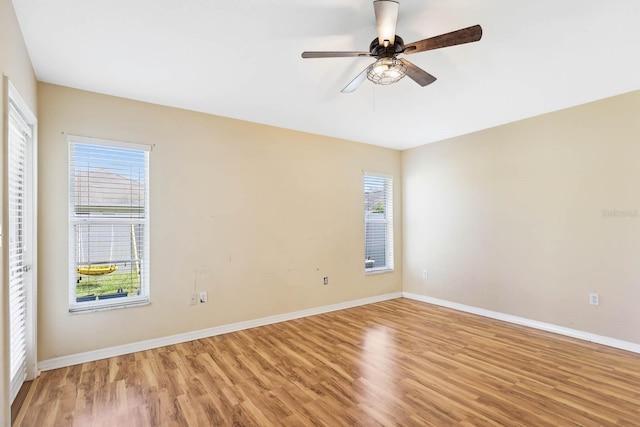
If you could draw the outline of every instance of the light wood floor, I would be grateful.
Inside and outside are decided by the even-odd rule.
[[[37,379],[17,420],[20,427],[71,426],[372,426],[381,425],[424,426],[640,426],[640,355],[630,353],[404,299],[399,299],[277,324],[47,372]]]

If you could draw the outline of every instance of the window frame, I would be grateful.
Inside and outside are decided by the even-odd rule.
[[[394,231],[393,196],[394,198],[393,186],[394,176],[388,174],[369,172],[365,171],[363,175],[363,205],[365,206],[363,214],[364,226],[364,237],[363,235],[365,262],[367,258],[367,224],[372,223],[387,223],[385,241],[385,249],[386,265],[381,267],[365,268],[365,275],[373,275],[382,273],[393,272],[395,268],[394,253]],[[367,177],[380,178],[384,179],[385,205],[385,219],[379,219],[367,218],[365,189]]]
[[[69,266],[69,291],[68,306],[70,314],[114,309],[148,305],[150,302],[150,162],[151,145],[72,135],[67,134],[68,164],[67,170],[68,178],[68,238],[69,252],[68,256]],[[73,173],[71,169],[72,153],[72,144],[81,144],[141,151],[145,151],[145,171],[144,218],[117,218],[111,217],[103,218],[79,216],[75,214],[74,206],[75,182]],[[106,224],[117,225],[140,224],[145,228],[142,238],[142,243],[144,247],[142,258],[143,271],[140,281],[140,295],[123,298],[109,298],[101,300],[78,302],[76,298],[76,277],[77,253],[75,228],[76,224]]]

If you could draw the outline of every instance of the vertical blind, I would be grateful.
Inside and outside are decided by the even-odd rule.
[[[71,276],[70,311],[80,310],[87,306],[128,304],[148,301],[149,219],[149,146],[69,136],[70,220],[70,270]]]
[[[392,178],[386,175],[364,174],[364,208],[365,230],[365,271],[371,271],[381,269],[388,270],[394,268],[393,251],[393,187]]]
[[[28,264],[26,243],[28,230],[26,221],[27,187],[27,145],[31,137],[31,130],[14,107],[10,104],[9,119],[8,160],[8,213],[9,239],[8,246],[9,268],[10,342],[10,398],[12,403],[26,378],[27,339],[26,334],[27,299],[25,281],[29,266]]]

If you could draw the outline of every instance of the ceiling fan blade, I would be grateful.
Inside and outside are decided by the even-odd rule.
[[[302,53],[302,58],[321,58],[344,57],[360,57],[371,56],[371,52],[346,51],[306,51]]]
[[[375,0],[373,3],[375,12],[377,31],[379,44],[383,46],[385,45],[385,40],[388,40],[388,45],[393,45],[395,41],[395,34],[399,5],[397,1],[389,0]]]
[[[418,67],[412,63],[404,59],[399,60],[407,67],[407,71],[406,75],[409,77],[421,86],[426,86],[436,81],[436,77],[435,77]]]
[[[369,69],[369,65],[344,88],[341,91],[341,93],[349,93],[353,92],[365,81],[367,77],[367,73]]]
[[[412,54],[429,50],[437,49],[476,41],[480,40],[482,36],[482,29],[480,25],[477,25],[433,37],[407,44],[405,44],[404,51],[405,54]]]

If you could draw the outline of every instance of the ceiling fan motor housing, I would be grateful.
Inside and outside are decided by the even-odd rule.
[[[378,38],[375,38],[371,43],[369,48],[372,56],[379,58],[392,58],[404,51],[404,46],[403,39],[396,35],[394,44],[386,46],[379,44]]]

